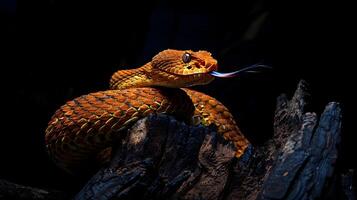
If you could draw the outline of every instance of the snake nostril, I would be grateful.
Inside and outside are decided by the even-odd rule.
[[[192,69],[192,66],[190,65],[185,68],[189,69]]]

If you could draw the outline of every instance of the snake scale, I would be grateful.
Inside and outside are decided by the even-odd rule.
[[[179,117],[194,125],[201,124],[207,126],[213,124],[217,126],[218,133],[224,136],[224,138],[234,142],[237,149],[236,156],[241,156],[249,143],[240,131],[232,115],[226,107],[214,98],[197,91],[185,88],[191,86],[208,84],[215,78],[209,73],[217,69],[217,62],[208,51],[175,50],[169,49],[161,52],[154,56],[150,62],[136,69],[120,70],[113,75],[110,81],[110,90],[92,93],[75,98],[59,108],[52,117],[45,132],[45,140],[47,149],[52,160],[61,168],[69,172],[77,171],[91,158],[98,155],[109,156],[109,154],[104,152],[123,136],[123,132],[139,119],[154,113],[165,113]]]

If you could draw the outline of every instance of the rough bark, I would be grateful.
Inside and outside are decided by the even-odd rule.
[[[172,118],[164,115],[154,115],[137,122],[130,131],[122,146],[118,151],[110,166],[99,171],[88,183],[76,197],[76,199],[162,199],[172,198],[193,199],[201,198],[206,199],[217,199],[223,195],[230,176],[235,150],[233,145],[219,136],[211,129],[203,127],[191,127]]]
[[[278,97],[274,121],[274,136],[265,146],[257,148],[252,154],[248,162],[240,162],[235,167],[236,172],[229,199],[314,199],[321,196],[326,183],[326,179],[332,175],[335,162],[337,158],[337,145],[340,139],[341,121],[341,110],[338,103],[329,103],[319,118],[316,113],[305,112],[306,104],[306,99],[309,95],[306,89],[306,83],[301,81],[292,99],[289,102],[285,95]]]

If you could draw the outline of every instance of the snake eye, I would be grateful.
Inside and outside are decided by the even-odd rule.
[[[191,61],[191,55],[188,53],[184,53],[182,57],[182,61],[185,63],[187,63]]]

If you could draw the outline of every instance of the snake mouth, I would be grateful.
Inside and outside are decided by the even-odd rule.
[[[162,80],[156,84],[161,85],[161,82],[165,84],[162,84],[167,87],[176,87],[174,88],[181,87],[189,87],[199,85],[205,85],[209,83],[214,80],[214,75],[213,77],[210,73],[214,71],[212,71],[204,70],[206,71],[192,73],[184,74],[177,73],[166,70],[160,69],[158,69],[159,73],[158,74],[160,77],[159,76],[158,80]]]
[[[159,71],[160,71],[173,76],[183,77],[187,77],[191,76],[195,77],[207,75],[211,76],[211,73],[213,73],[216,71],[199,72],[192,73],[186,74],[182,74],[176,73],[169,71],[160,69]]]

